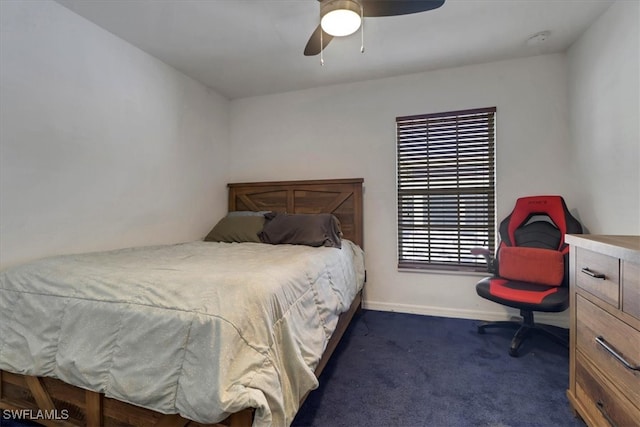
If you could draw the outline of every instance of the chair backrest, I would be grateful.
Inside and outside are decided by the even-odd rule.
[[[582,227],[579,221],[570,214],[563,197],[554,195],[519,197],[511,214],[502,221],[499,228],[499,232],[502,244],[509,246],[541,247],[563,251],[567,249],[564,239],[565,234],[582,234]]]
[[[565,278],[561,284],[565,287],[568,283],[567,279],[568,273],[568,257],[569,247],[564,240],[565,234],[582,234],[582,226],[578,220],[570,214],[563,197],[555,195],[519,197],[512,212],[500,223],[499,232],[501,241],[497,250],[496,259],[498,259],[500,250],[506,246],[514,246],[540,248],[560,251],[564,255],[565,271]],[[499,271],[499,263],[495,267]]]

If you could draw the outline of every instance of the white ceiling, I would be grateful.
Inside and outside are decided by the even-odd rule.
[[[317,0],[56,0],[61,4],[109,31],[215,90],[230,99],[282,92],[339,83],[357,81],[512,58],[565,51],[615,0],[447,0],[441,8],[417,14],[393,17],[364,18],[365,54],[360,53],[360,32],[345,38],[335,38],[324,51],[325,66],[320,66],[320,56],[303,56],[304,47],[319,21],[319,4]],[[526,41],[532,34],[550,30],[551,36],[542,44],[528,45]]]

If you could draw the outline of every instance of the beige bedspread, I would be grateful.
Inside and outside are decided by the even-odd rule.
[[[221,243],[199,242],[53,257],[0,272],[0,369],[20,374],[55,377],[71,384],[102,393],[107,396],[165,413],[179,413],[184,417],[205,423],[217,422],[247,407],[257,408],[254,426],[290,425],[303,394],[317,386],[314,370],[336,325],[339,314],[347,309],[364,282],[363,252],[353,243],[344,240],[342,249],[254,243]]]

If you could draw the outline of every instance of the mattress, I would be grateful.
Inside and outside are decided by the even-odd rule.
[[[230,243],[198,242],[52,257],[11,268],[0,273],[0,369],[19,374],[51,377],[123,401],[164,413],[176,413],[201,423],[215,423],[247,407],[256,407],[254,426],[290,425],[303,395],[318,385],[314,370],[336,326],[339,314],[347,310],[364,281],[364,265],[362,249],[345,239],[341,249],[292,245],[271,245],[259,243]]]

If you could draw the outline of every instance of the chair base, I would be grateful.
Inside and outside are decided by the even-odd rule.
[[[520,348],[524,340],[533,333],[540,333],[548,337],[567,348],[569,347],[569,341],[567,336],[556,331],[553,326],[542,324],[538,324],[534,323],[533,315],[532,311],[521,310],[522,321],[504,321],[484,322],[478,325],[478,334],[484,334],[486,329],[490,328],[501,327],[513,328],[517,330],[511,341],[509,353],[511,357],[518,357]]]

